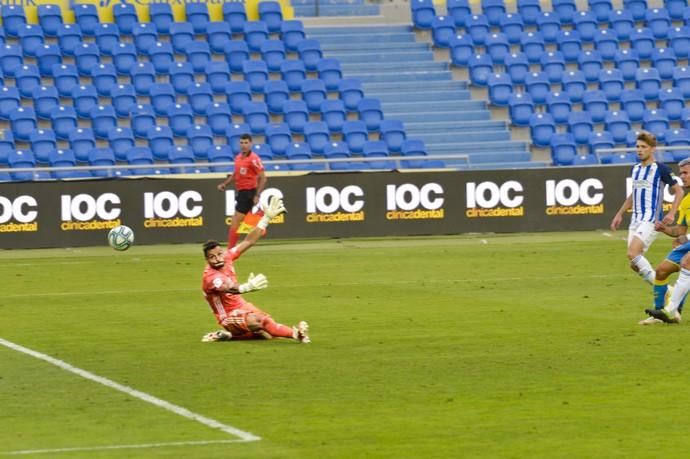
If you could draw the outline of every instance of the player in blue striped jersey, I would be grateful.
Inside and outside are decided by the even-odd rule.
[[[644,254],[658,235],[655,224],[660,221],[667,226],[674,222],[677,210],[683,197],[683,189],[674,179],[671,169],[662,163],[656,162],[654,156],[657,144],[656,136],[646,131],[642,131],[637,135],[636,150],[639,162],[633,166],[631,174],[632,178],[632,191],[612,220],[610,227],[614,232],[620,225],[624,215],[628,210],[632,210],[631,220],[629,228],[627,253],[631,268],[639,274],[649,285],[654,285],[655,271]],[[663,208],[663,191],[664,185],[669,185],[674,196],[674,200],[668,213],[662,218]]]

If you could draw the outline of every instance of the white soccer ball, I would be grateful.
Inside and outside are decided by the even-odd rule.
[[[119,251],[123,251],[128,249],[132,245],[134,241],[134,234],[132,229],[124,225],[123,225],[112,228],[108,234],[108,244],[114,249]]]

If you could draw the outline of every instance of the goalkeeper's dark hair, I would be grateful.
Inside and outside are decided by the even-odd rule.
[[[221,246],[221,245],[218,241],[214,240],[209,240],[204,243],[202,247],[203,247],[204,256],[207,257],[210,250],[212,250],[217,247]]]

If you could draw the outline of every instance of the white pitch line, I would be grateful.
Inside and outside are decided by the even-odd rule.
[[[73,366],[63,361],[6,340],[0,338],[0,344],[8,348],[47,362],[64,370],[85,378],[162,408],[173,413],[200,423],[207,426],[221,431],[247,442],[261,440],[261,438],[253,434],[222,423],[218,421],[193,412],[183,407],[171,403],[146,393],[137,390],[128,386],[120,384],[111,380]]]
[[[62,448],[50,449],[23,450],[0,452],[0,455],[5,455],[9,456],[18,455],[48,454],[53,453],[79,452],[90,451],[112,450],[127,449],[138,449],[170,447],[206,445],[216,444],[239,443],[246,442],[246,440],[241,440],[217,440],[195,441],[168,442],[144,444],[120,445],[114,445],[87,447]]]

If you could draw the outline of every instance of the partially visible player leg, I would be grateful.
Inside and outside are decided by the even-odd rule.
[[[644,222],[633,228],[631,228],[628,237],[628,250],[627,255],[633,270],[637,272],[645,281],[652,285],[655,277],[655,271],[650,263],[646,258],[644,254],[656,237],[657,233],[654,229],[651,223]]]
[[[228,248],[231,249],[236,245],[239,238],[238,230],[240,226],[246,215],[236,210],[232,217],[230,227],[228,231]]]

